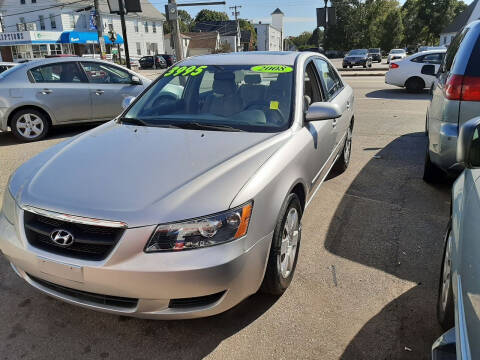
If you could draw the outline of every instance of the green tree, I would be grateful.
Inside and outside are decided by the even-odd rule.
[[[256,44],[256,38],[257,40],[255,29],[253,25],[247,20],[243,19],[239,19],[239,24],[241,32],[242,31],[250,31],[253,40],[253,44]]]
[[[213,10],[203,9],[196,15],[195,20],[196,23],[208,21],[228,21],[229,19],[228,15],[224,12],[212,11]]]
[[[386,17],[383,23],[383,28],[382,35],[380,39],[380,46],[382,49],[389,50],[393,48],[397,48],[402,47],[403,43],[404,35],[404,27],[403,27],[401,10],[398,8],[390,11]]]
[[[181,34],[182,33],[188,32],[192,31],[192,30],[194,26],[194,21],[193,19],[187,11],[183,10],[178,10],[179,26]],[[169,22],[165,21],[163,24],[163,29],[165,34],[167,34],[171,32],[171,27]]]
[[[309,41],[312,36],[312,32],[310,32],[306,31],[295,37],[290,37],[290,41],[299,49],[302,47],[307,47],[305,46],[309,44]]]
[[[322,31],[318,28],[316,28],[308,40],[308,44],[313,45],[311,46],[317,47],[321,46],[321,44],[323,40],[323,31]]]

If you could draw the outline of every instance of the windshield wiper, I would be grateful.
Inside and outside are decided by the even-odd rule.
[[[129,118],[123,117],[119,119],[119,123],[120,122],[124,124],[128,124],[140,126],[149,126],[151,125],[141,119],[135,118]]]
[[[123,123],[141,126],[158,127],[169,128],[178,129],[182,127],[173,124],[167,123],[150,123],[140,119],[136,118],[127,118],[123,117],[125,118],[120,118],[120,121]]]
[[[196,122],[187,122],[189,123],[179,124],[179,126],[187,128],[191,128],[201,130],[225,131],[240,132],[244,132],[244,130],[226,125],[220,124],[216,125],[210,124],[204,124]]]

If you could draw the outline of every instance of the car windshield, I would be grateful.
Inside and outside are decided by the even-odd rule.
[[[144,94],[134,104],[120,121],[139,125],[225,131],[276,132],[287,129],[290,125],[290,116],[292,104],[293,67],[282,65],[257,65],[253,66],[231,65],[194,65],[190,66],[175,66],[167,72]]]
[[[374,49],[369,49],[368,52],[371,53],[380,53],[380,49],[378,49],[372,48]]]
[[[349,56],[358,55],[364,55],[368,54],[368,51],[365,49],[357,49],[355,50],[351,50],[348,54]]]
[[[405,53],[405,51],[401,49],[394,49],[389,53],[394,54],[398,54]]]

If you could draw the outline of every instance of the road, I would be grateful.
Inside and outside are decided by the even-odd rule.
[[[13,273],[5,259],[0,258],[0,359],[219,359],[428,359],[431,343],[442,333],[434,317],[438,277],[442,253],[442,234],[448,220],[450,185],[432,186],[425,184],[421,179],[426,139],[423,133],[428,93],[412,95],[384,84],[381,77],[347,78],[356,93],[356,114],[351,164],[346,173],[326,180],[305,213],[299,261],[291,287],[279,299],[256,294],[226,313],[210,318],[187,321],[147,321],[94,312],[63,303],[48,297],[28,286]],[[24,161],[44,149],[89,127],[58,128],[49,139],[31,144],[17,144],[10,134],[0,132],[0,193],[4,190],[9,174]]]

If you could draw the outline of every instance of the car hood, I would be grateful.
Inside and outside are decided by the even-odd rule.
[[[258,169],[290,136],[290,130],[279,134],[190,130],[132,126],[109,122],[66,142],[62,143],[32,159],[20,167],[11,180],[11,190],[20,205],[26,205],[74,215],[126,222],[130,228],[191,218],[226,210],[242,187]]]

